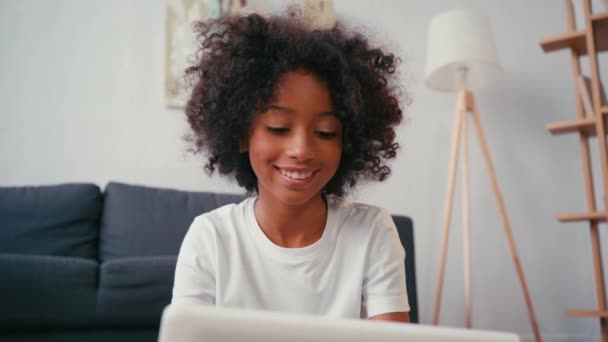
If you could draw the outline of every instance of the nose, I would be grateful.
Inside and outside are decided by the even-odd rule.
[[[295,159],[299,161],[304,161],[314,159],[316,156],[316,148],[314,140],[310,133],[306,132],[294,132],[289,140],[288,145],[286,151],[286,155],[290,158]]]

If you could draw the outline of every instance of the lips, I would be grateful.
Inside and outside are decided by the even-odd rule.
[[[311,183],[314,176],[318,170],[302,169],[284,168],[274,167],[281,176],[281,178],[285,180],[289,185],[294,186],[300,187],[305,186]]]
[[[302,180],[311,177],[314,172],[315,171],[303,171],[305,170],[299,171],[289,171],[285,169],[279,169],[279,172],[283,175],[293,179],[300,180]]]

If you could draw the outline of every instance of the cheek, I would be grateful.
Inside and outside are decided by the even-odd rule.
[[[258,164],[264,163],[275,158],[277,154],[277,144],[273,144],[269,139],[251,139],[249,145],[249,151],[250,159],[252,164]]]
[[[342,151],[341,144],[336,144],[336,145],[329,148],[329,147],[325,149],[325,156],[326,164],[331,166],[332,169],[337,170],[338,167],[340,163],[342,155]]]

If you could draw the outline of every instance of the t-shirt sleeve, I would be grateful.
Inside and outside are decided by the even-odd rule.
[[[209,221],[199,217],[193,222],[185,236],[180,249],[176,266],[173,290],[172,304],[193,304],[215,305],[215,265],[216,255],[215,240],[212,235],[213,230]]]
[[[370,238],[367,253],[365,274],[362,293],[363,307],[367,318],[384,313],[399,312],[409,312],[410,308],[407,295],[405,273],[405,251],[400,241],[396,226],[390,214],[386,210],[382,209],[376,218],[370,230]]]

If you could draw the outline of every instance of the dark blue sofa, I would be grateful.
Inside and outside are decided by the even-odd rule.
[[[244,196],[235,195],[180,191],[115,183],[109,183],[103,193],[95,184],[70,184],[29,187],[0,187],[0,341],[156,341],[161,311],[170,301],[176,259],[182,239],[194,217],[225,204],[239,202]],[[412,220],[403,216],[394,216],[402,242],[407,252],[406,264],[408,292],[412,309],[410,316],[413,322],[418,321]]]

